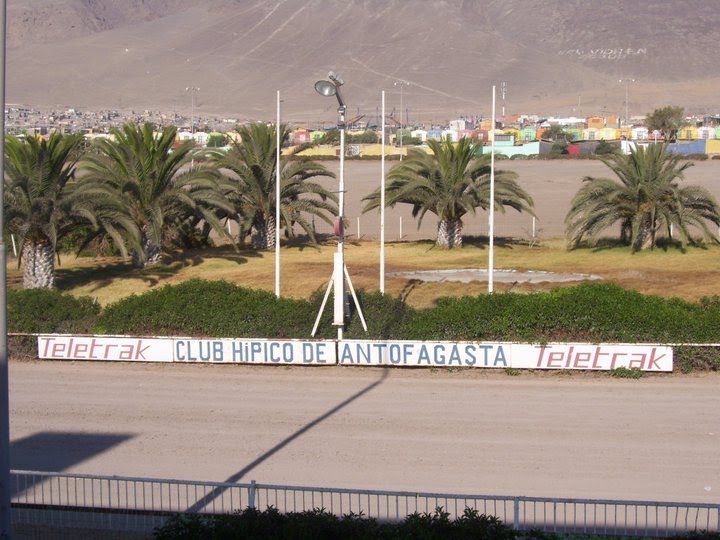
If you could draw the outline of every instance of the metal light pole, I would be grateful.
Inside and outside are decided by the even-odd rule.
[[[625,126],[629,126],[629,84],[635,82],[634,77],[629,79],[620,79],[618,83],[625,83]]]
[[[346,277],[364,328],[367,332],[367,329],[364,318],[345,266],[344,257],[344,241],[345,237],[344,224],[344,196],[345,192],[344,177],[345,135],[346,126],[345,119],[346,106],[339,88],[345,83],[340,76],[332,71],[328,75],[330,81],[320,80],[315,83],[315,90],[320,94],[326,96],[335,96],[338,102],[338,109],[339,121],[338,126],[340,134],[340,162],[338,196],[338,214],[335,225],[335,233],[338,238],[338,249],[334,256],[333,275],[327,290],[312,332],[312,336],[316,332],[319,321],[330,291],[331,285],[334,293],[333,325],[338,327],[338,340],[342,339],[346,316],[349,312],[344,284]]]
[[[402,80],[394,82],[394,86],[399,86],[400,90],[400,128],[399,135],[400,157],[401,162],[403,158],[403,139],[402,141],[403,133],[403,86],[409,86],[409,82]]]
[[[276,126],[276,177],[275,204],[276,208],[275,215],[275,293],[277,298],[280,298],[280,208],[281,188],[280,184],[281,180],[280,168],[281,164],[281,126],[280,122],[281,112],[281,105],[280,92],[278,89],[277,93],[276,114],[277,112]]]
[[[385,290],[385,91],[383,90],[381,94],[381,106],[382,110],[381,133],[381,192],[380,215],[380,291],[384,296]]]
[[[505,114],[506,116],[505,107],[505,103],[507,87],[507,83],[503,81],[501,84],[502,109],[502,122],[504,127],[505,125]]]
[[[488,293],[493,293],[494,289],[494,216],[495,194],[495,149],[496,95],[496,87],[492,86],[492,124],[491,159],[490,182],[489,219],[489,244],[488,267]]]
[[[191,134],[194,140],[194,119],[195,97],[196,93],[201,89],[198,87],[186,87],[186,92],[190,92],[191,96]]]
[[[195,145],[194,132],[194,116],[195,100],[195,96],[196,92],[200,90],[198,87],[186,87],[186,92],[190,92],[191,96],[191,138],[193,142],[193,146]],[[194,156],[191,159],[191,167],[194,167]]]

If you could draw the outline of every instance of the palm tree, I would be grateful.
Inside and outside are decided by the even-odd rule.
[[[217,171],[205,163],[195,162],[194,141],[186,141],[176,146],[176,128],[172,126],[164,127],[160,133],[155,133],[152,124],[146,123],[142,126],[127,122],[119,129],[111,130],[112,139],[98,139],[81,165],[87,179],[110,187],[115,192],[127,215],[139,232],[140,242],[132,251],[134,266],[139,267],[153,265],[160,260],[162,249],[182,230],[202,220],[223,235],[226,234],[216,214],[217,210],[230,211],[232,207],[223,194]]]
[[[441,142],[432,140],[427,142],[432,154],[419,150],[412,150],[407,159],[394,166],[388,174],[389,183],[386,187],[386,206],[393,206],[398,203],[413,205],[412,216],[418,218],[418,227],[427,212],[435,214],[439,219],[436,246],[450,248],[462,246],[462,218],[468,213],[474,213],[477,208],[488,210],[490,205],[490,156],[476,157],[476,147],[467,137],[454,144],[448,139]],[[525,211],[532,213],[533,201],[529,194],[523,190],[517,182],[515,173],[507,171],[495,171],[495,211],[503,211],[508,206],[520,212]],[[364,212],[379,207],[381,194],[379,189],[362,199],[367,201]]]
[[[253,247],[260,250],[267,249],[274,245],[277,225],[275,221],[276,203],[277,137],[275,127],[260,123],[237,128],[240,141],[235,141],[227,153],[219,151],[212,154],[213,161],[218,167],[227,172],[227,178],[234,187],[227,193],[242,221],[241,237],[251,234]],[[293,159],[297,153],[306,147],[302,146],[280,157],[280,219],[287,236],[294,237],[293,225],[298,224],[312,240],[316,241],[313,223],[308,216],[316,216],[330,224],[338,211],[334,203],[338,198],[320,185],[307,179],[324,176],[334,178],[334,174],[318,163],[300,159]],[[285,140],[289,133],[287,126],[280,125],[281,141]]]
[[[23,284],[25,288],[55,288],[55,263],[57,242],[81,226],[89,225],[91,235],[102,228],[116,240],[121,239],[121,230],[127,225],[116,211],[116,207],[108,192],[100,187],[74,179],[77,164],[81,157],[80,146],[83,140],[82,134],[65,135],[53,132],[47,140],[26,135],[24,139],[7,135],[5,143],[5,177],[4,208],[6,224],[9,232],[20,238],[20,260],[23,265]],[[124,250],[123,243],[118,246]]]
[[[599,234],[610,226],[619,222],[621,240],[629,243],[634,251],[655,246],[658,231],[664,228],[668,238],[672,238],[676,230],[682,246],[689,242],[694,242],[690,231],[699,230],[705,238],[714,238],[708,223],[720,225],[720,208],[712,195],[706,189],[696,186],[680,187],[678,181],[684,179],[684,171],[693,164],[683,160],[682,156],[668,152],[664,144],[633,148],[629,154],[613,154],[600,157],[618,179],[587,177],[583,179],[584,184],[572,200],[571,208],[566,218],[566,233],[571,248],[577,247],[584,241],[595,243]]]

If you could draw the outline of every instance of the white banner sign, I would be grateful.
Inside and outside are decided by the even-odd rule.
[[[338,360],[340,364],[355,365],[373,365],[459,367],[510,367],[511,344],[467,342],[400,341],[343,340],[339,342]]]
[[[670,372],[673,368],[673,352],[671,347],[645,344],[529,344],[470,342],[342,340],[338,342],[331,340],[202,339],[48,335],[39,335],[38,340],[38,356],[43,359],[166,362],[230,363],[290,365],[330,365],[434,367],[511,368],[558,370],[609,370],[621,367],[656,372]]]
[[[260,339],[198,339],[115,337],[48,335],[40,335],[38,339],[38,357],[45,359],[168,362],[245,363],[264,364],[329,365],[337,363],[335,341],[270,340]]]
[[[513,367],[520,368],[539,369],[586,370],[608,370],[619,368],[638,369],[644,371],[669,372],[673,371],[673,351],[671,347],[643,344],[546,344],[544,345],[513,345]]]
[[[76,360],[138,361],[149,362],[173,362],[172,346],[173,339],[146,338],[52,335],[39,335],[38,340],[38,356],[43,359]]]
[[[235,363],[301,365],[331,365],[337,363],[335,341],[268,340],[262,339],[220,339],[210,340],[188,339],[174,339],[174,358],[176,362],[208,362]]]
[[[578,370],[609,370],[621,367],[646,371],[668,372],[673,370],[673,348],[658,345],[610,344],[549,344],[539,345],[506,343],[410,341],[342,340],[338,345],[338,363],[346,365],[370,365],[499,368]]]

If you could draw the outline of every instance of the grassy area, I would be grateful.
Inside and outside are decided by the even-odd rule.
[[[645,293],[696,301],[705,296],[720,295],[720,247],[690,248],[684,253],[674,247],[633,254],[626,246],[568,251],[561,240],[545,242],[537,246],[497,239],[494,258],[496,269],[532,270],[565,273],[595,274],[624,287]],[[73,255],[63,255],[57,270],[57,288],[74,294],[95,297],[103,305],[133,293],[141,293],[155,287],[195,278],[227,281],[249,287],[275,291],[275,252],[236,251],[225,246],[183,253],[153,268],[137,271],[125,260],[109,258],[77,258]],[[469,239],[463,248],[448,251],[435,248],[432,242],[386,243],[385,260],[386,272],[417,270],[478,268],[486,270],[488,263],[488,245],[481,239]],[[331,276],[335,243],[316,245],[284,246],[281,251],[281,295],[294,298],[306,298],[318,290],[324,291]],[[394,296],[403,295],[414,307],[429,307],[438,297],[485,294],[488,282],[446,282],[426,283],[387,275],[385,283],[386,292]],[[375,290],[379,288],[379,266],[380,254],[378,242],[346,242],[346,263],[355,289]],[[576,283],[544,283],[540,284],[504,283],[495,281],[495,291],[527,291],[572,285]],[[7,270],[10,286],[21,286],[21,272],[12,259]]]

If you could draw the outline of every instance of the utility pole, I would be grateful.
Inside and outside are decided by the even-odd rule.
[[[201,89],[198,87],[186,87],[186,92],[190,92],[191,96],[191,134],[194,140],[194,115],[195,101],[196,93]]]
[[[505,103],[507,88],[507,82],[502,81],[501,84],[502,109],[502,117],[503,127],[506,123],[505,118],[506,113],[505,108]]]
[[[394,86],[399,86],[400,90],[400,128],[399,135],[400,157],[401,162],[403,158],[403,117],[403,86],[409,86],[409,82],[402,80],[394,82]]]
[[[625,126],[629,126],[629,87],[630,83],[634,83],[636,79],[632,78],[627,78],[625,79],[621,79],[617,82],[621,83],[625,83]]]

